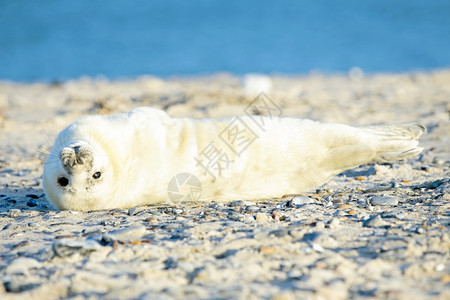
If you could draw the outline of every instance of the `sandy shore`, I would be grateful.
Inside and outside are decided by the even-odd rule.
[[[271,76],[270,98],[282,109],[283,115],[356,125],[382,123],[419,122],[428,128],[429,134],[420,139],[425,152],[409,160],[390,164],[361,166],[338,176],[317,190],[292,199],[264,199],[254,202],[235,201],[229,204],[215,203],[183,203],[89,212],[57,211],[46,201],[41,185],[42,164],[56,134],[70,123],[85,114],[126,112],[135,107],[148,106],[165,109],[171,116],[216,117],[240,115],[253,98],[250,86],[245,87],[241,78],[226,74],[207,77],[162,79],[149,77],[126,81],[81,79],[63,83],[39,84],[0,83],[0,299],[117,299],[121,298],[140,299],[347,299],[450,299],[450,120],[450,70],[440,72],[365,76],[357,72],[338,76],[311,75],[304,77]]]

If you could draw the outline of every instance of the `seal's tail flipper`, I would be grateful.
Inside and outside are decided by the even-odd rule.
[[[410,157],[420,153],[424,149],[418,146],[418,138],[427,131],[423,126],[416,124],[411,125],[385,125],[369,126],[357,128],[347,126],[343,127],[341,125],[333,126],[332,133],[333,138],[328,141],[328,149],[326,157],[322,162],[322,166],[334,174],[357,166],[363,164],[374,162],[383,162],[402,159]]]
[[[426,128],[418,124],[414,124],[410,125],[388,125],[370,126],[361,128],[372,140],[374,144],[376,153],[373,162],[383,162],[404,159],[418,154],[424,149],[420,147],[417,147],[419,137],[426,132]]]

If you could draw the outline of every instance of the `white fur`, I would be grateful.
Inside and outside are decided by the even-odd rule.
[[[138,108],[129,113],[109,116],[90,116],[80,119],[63,130],[58,136],[44,167],[43,184],[47,197],[60,209],[87,210],[130,207],[168,201],[168,183],[178,173],[191,173],[201,181],[202,195],[199,200],[212,200],[225,201],[238,199],[245,200],[280,196],[302,192],[325,182],[331,177],[347,169],[376,160],[399,159],[418,154],[422,149],[417,147],[417,139],[425,130],[419,125],[396,125],[357,128],[339,124],[329,124],[291,118],[259,117],[242,116],[239,120],[258,136],[240,155],[233,152],[220,137],[226,127],[238,119],[209,119],[197,120],[186,118],[171,118],[162,111],[149,108]],[[88,146],[93,152],[93,164],[91,170],[84,167],[76,168],[69,174],[61,162],[60,153],[64,147],[78,146]],[[201,159],[201,152],[212,142],[226,154],[232,163],[214,178],[201,167],[196,159]],[[56,183],[59,177],[68,177],[69,183],[64,189]],[[97,180],[92,179],[94,172],[101,172],[102,176]],[[255,120],[264,121],[264,127],[259,126]]]

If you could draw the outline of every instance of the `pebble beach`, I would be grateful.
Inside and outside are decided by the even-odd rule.
[[[347,74],[327,75],[317,73],[301,76],[240,76],[221,74],[207,76],[162,78],[147,76],[126,80],[110,80],[103,78],[83,78],[62,82],[36,83],[0,82],[0,299],[270,299],[274,300],[313,299],[450,299],[450,70],[393,74],[366,74],[355,68]],[[257,96],[262,89],[281,110],[283,116],[342,123],[357,126],[386,123],[421,123],[429,132],[420,139],[423,153],[410,159],[391,163],[363,165],[336,176],[321,187],[301,194],[253,201],[235,200],[229,203],[211,202],[164,203],[133,208],[82,212],[56,210],[46,199],[41,184],[43,164],[58,132],[80,117],[89,114],[109,114],[126,112],[142,105],[165,110],[171,117],[214,118],[243,115],[245,109]]]

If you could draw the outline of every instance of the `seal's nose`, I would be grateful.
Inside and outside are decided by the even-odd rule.
[[[75,154],[78,154],[80,151],[81,146],[77,145],[78,146],[74,146],[73,149],[75,152]]]
[[[81,145],[76,145],[74,146],[65,147],[61,150],[60,157],[61,161],[64,167],[68,173],[72,173],[75,168],[79,166],[80,167],[82,166],[86,168],[91,168],[93,164],[94,157],[93,152],[89,146]]]

